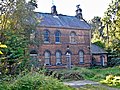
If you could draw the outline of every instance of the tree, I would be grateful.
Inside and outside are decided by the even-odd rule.
[[[92,40],[91,41],[92,43],[97,43],[98,44],[98,47],[100,45],[101,48],[101,45],[99,44],[98,43],[103,43],[104,44],[104,42],[102,41],[102,37],[103,37],[103,29],[104,29],[104,26],[102,26],[102,21],[101,21],[101,17],[95,16],[90,22],[91,27],[93,28],[91,29],[91,37],[92,37]],[[102,45],[102,47],[104,47],[104,45]]]
[[[100,20],[96,18],[94,18],[90,21],[92,21],[93,33],[92,42],[96,42],[97,40],[97,44],[99,40],[100,42],[98,43],[103,43],[105,45],[105,49],[109,52],[110,55],[107,56],[110,56],[110,60],[109,60],[110,62],[112,57],[113,58],[115,59],[120,57],[120,0],[113,0],[109,5],[109,6],[106,12],[105,11],[104,17],[102,17],[100,21],[102,22],[102,26],[101,24],[99,29],[98,25],[99,26],[97,22],[98,21]],[[97,33],[94,33],[96,29]],[[117,59],[116,61],[118,61]],[[93,22],[94,21],[96,22]]]
[[[103,22],[106,27],[105,30],[106,28],[105,35],[107,36],[107,40],[108,42],[106,44],[107,47],[112,49],[112,51],[117,51],[118,53],[120,46],[120,45],[118,45],[120,41],[120,1],[119,0],[116,0],[112,1],[112,2],[109,6],[109,7],[105,13],[104,17],[103,18]]]
[[[36,0],[32,0],[27,3],[25,0],[2,0],[1,5],[1,10],[0,21],[1,19],[0,28],[0,40],[1,42],[6,44],[8,47],[7,49],[2,52],[6,52],[5,53],[4,57],[6,57],[5,60],[2,60],[3,65],[3,69],[4,68],[8,69],[9,73],[15,72],[13,71],[16,70],[17,66],[24,66],[26,61],[28,58],[29,50],[30,34],[34,29],[35,31],[37,23],[37,18],[35,16],[34,9],[35,9],[37,5],[35,1]],[[23,67],[20,69],[24,69]],[[10,68],[7,68],[8,66]],[[7,64],[7,67],[6,66]]]

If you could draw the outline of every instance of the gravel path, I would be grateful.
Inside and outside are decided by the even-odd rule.
[[[104,87],[109,90],[120,90],[120,89],[110,87],[102,85],[98,82],[91,81],[87,80],[82,80],[78,81],[74,81],[64,82],[65,85],[67,85],[78,88],[83,86],[87,84],[93,85],[96,86],[100,86]]]

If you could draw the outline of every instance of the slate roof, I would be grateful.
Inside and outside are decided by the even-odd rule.
[[[94,44],[91,44],[91,50],[92,54],[104,54],[107,53],[105,54],[109,53],[105,51],[105,50],[98,46]]]
[[[42,20],[39,24],[39,26],[43,26],[54,27],[62,27],[71,28],[86,29],[90,29],[90,25],[84,20],[80,20],[74,16],[71,16],[59,14],[56,16],[55,16],[50,13],[46,13],[36,12],[37,19],[38,18],[42,18]]]

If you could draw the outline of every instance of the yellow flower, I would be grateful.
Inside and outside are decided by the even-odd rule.
[[[7,48],[7,46],[5,45],[0,44],[0,47],[3,48]]]
[[[0,50],[0,54],[4,54],[1,52]]]

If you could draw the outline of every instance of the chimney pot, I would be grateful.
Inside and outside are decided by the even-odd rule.
[[[56,6],[54,4],[51,8],[51,12],[53,15],[57,15],[57,13]]]
[[[76,6],[77,8],[76,13],[76,17],[79,19],[83,19],[82,14],[82,9],[80,8],[80,4]]]

